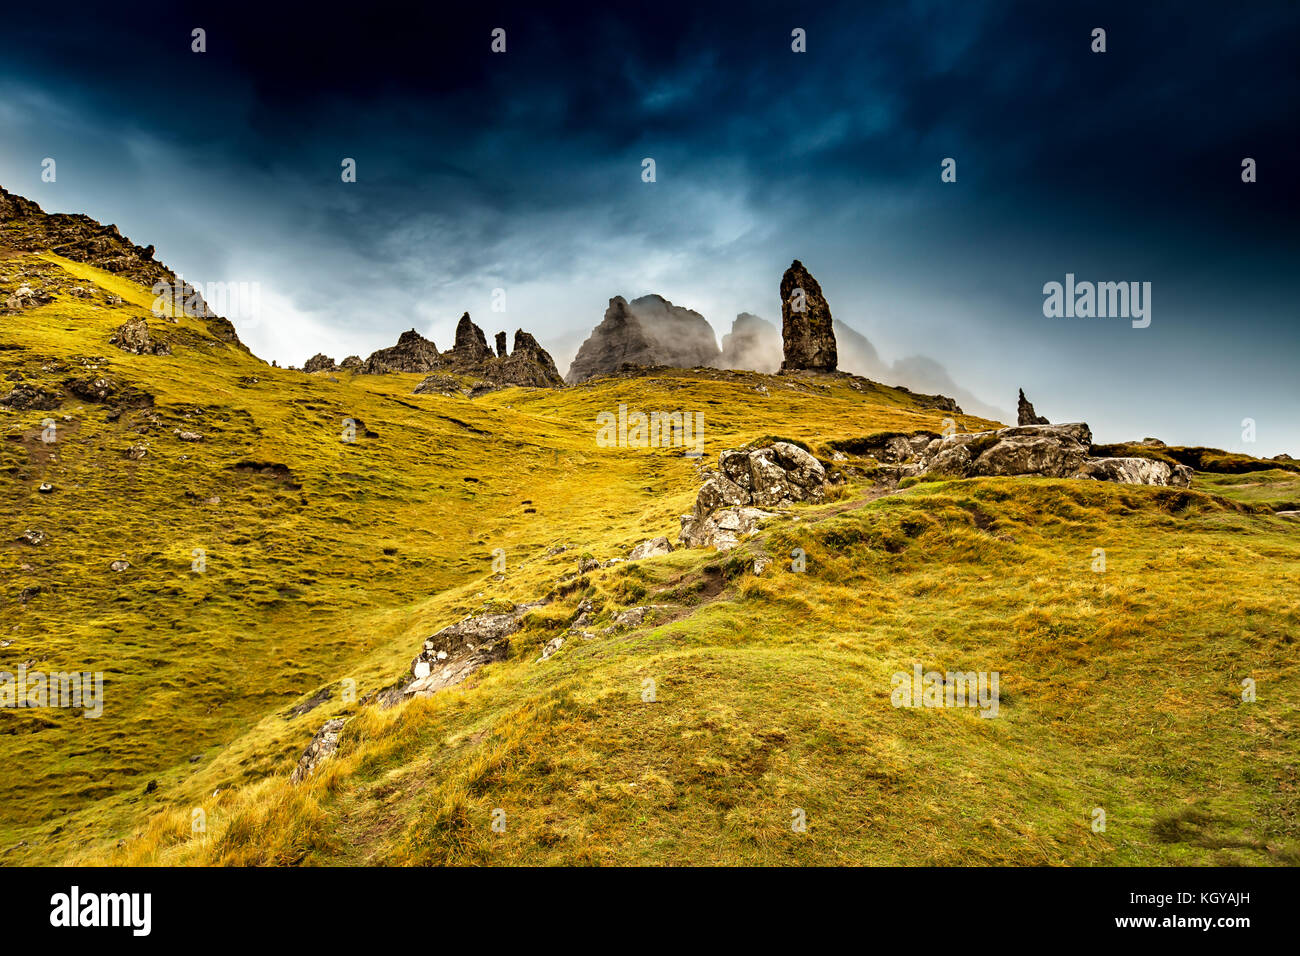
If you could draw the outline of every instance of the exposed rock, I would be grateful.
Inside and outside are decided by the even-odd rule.
[[[43,544],[46,539],[45,533],[37,529],[27,529],[17,540],[22,543],[32,546],[39,546]]]
[[[1020,389],[1018,400],[1018,425],[1021,426],[1050,424],[1047,418],[1036,415],[1034,407],[1026,398],[1022,389]]]
[[[838,361],[832,315],[820,286],[797,258],[783,276],[780,286],[782,305],[782,332],[784,359],[781,368],[786,371],[804,369],[822,371],[836,371]]]
[[[6,314],[17,314],[21,312],[36,308],[54,301],[53,297],[34,290],[30,285],[20,285],[17,290],[5,299],[1,311]]]
[[[174,429],[173,433],[180,441],[187,442],[196,442],[204,440],[201,433],[178,429]]]
[[[138,444],[130,446],[126,451],[125,455],[128,460],[140,460],[147,456],[148,446],[144,444]]]
[[[464,394],[465,389],[460,380],[451,375],[440,373],[435,373],[428,376],[419,383],[412,392],[416,394],[436,394],[446,396],[458,396]]]
[[[497,357],[505,357],[507,354],[507,336],[505,331],[500,331],[496,333],[495,340],[496,353]]]
[[[772,515],[764,508],[787,507],[797,501],[824,501],[825,470],[815,457],[796,445],[777,441],[773,446],[749,450],[737,449],[723,451],[719,458],[720,472],[708,472],[692,512],[681,517],[680,541],[689,547],[712,546],[719,551],[736,546],[741,538],[757,530],[763,520]]]
[[[340,370],[358,370],[362,368],[364,363],[357,355],[350,355],[343,359],[339,366]]]
[[[565,640],[563,636],[557,636],[546,643],[543,648],[541,655],[536,662],[545,661],[563,646]]]
[[[0,397],[0,406],[4,406],[17,411],[36,410],[55,410],[62,402],[62,396],[37,387],[25,385],[19,385],[7,394]]]
[[[361,371],[367,374],[408,373],[427,373],[442,367],[442,358],[434,343],[426,339],[414,330],[401,333],[397,345],[372,353],[362,366]]]
[[[338,717],[326,721],[305,750],[291,775],[291,782],[297,784],[307,779],[321,763],[332,756],[337,750],[342,728],[346,722],[346,718]]]
[[[152,340],[146,320],[142,317],[134,317],[129,319],[110,337],[109,342],[126,352],[139,355],[171,355],[170,346],[165,342]]]
[[[625,364],[640,366],[662,366],[688,368],[715,365],[720,355],[714,332],[702,315],[692,310],[677,306],[660,296],[652,294],[628,301],[620,295],[610,299],[604,318],[580,347],[564,379],[570,383],[578,383],[597,376],[612,374]]]
[[[118,559],[111,562],[109,566],[110,570],[119,573],[128,569],[131,567],[130,563],[124,559]]]
[[[481,373],[488,382],[498,386],[562,387],[564,383],[552,358],[531,334],[519,329],[515,334],[511,353],[487,363]]]
[[[140,247],[123,237],[115,226],[105,226],[83,214],[47,214],[35,203],[10,193],[0,186],[0,223],[4,223],[4,246],[22,252],[49,252],[123,276],[159,294],[160,283],[165,290],[164,298],[173,299],[173,289],[186,301],[186,313],[205,320],[208,331],[217,339],[247,351],[239,340],[232,323],[212,311],[197,290],[155,259],[153,246]],[[120,304],[120,298],[110,294],[107,300],[110,305]],[[22,308],[32,307],[24,296],[20,296]]]
[[[476,365],[494,357],[492,349],[488,346],[483,332],[470,318],[469,313],[464,313],[459,321],[455,334],[454,346],[450,353],[444,357],[451,365]]]
[[[541,604],[514,605],[509,611],[470,616],[439,631],[426,640],[410,668],[410,677],[379,693],[378,702],[386,708],[406,699],[430,695],[444,688],[464,681],[470,674],[489,663],[505,659],[509,651],[509,636],[517,630],[523,614]]]
[[[645,541],[635,547],[626,559],[629,561],[635,561],[670,553],[673,549],[667,537],[662,536]]]
[[[323,371],[333,371],[337,368],[332,358],[321,353],[316,353],[304,363],[302,370],[307,373],[311,373]],[[359,358],[357,363],[360,364]]]
[[[1092,457],[1092,433],[1085,423],[1038,424],[935,438],[923,431],[908,441],[890,437],[878,457],[889,462],[881,471],[898,478],[923,475],[936,477],[1033,476],[1105,480],[1126,483],[1188,487],[1193,473],[1189,467],[1149,459]]]
[[[715,363],[717,367],[725,369],[750,369],[765,373],[775,373],[780,368],[783,350],[781,333],[773,323],[750,313],[740,313],[735,318],[730,332],[723,335],[721,343],[721,353]]]
[[[1131,458],[1094,458],[1086,462],[1075,477],[1135,484],[1184,487],[1190,486],[1194,472],[1188,466],[1151,459]]]

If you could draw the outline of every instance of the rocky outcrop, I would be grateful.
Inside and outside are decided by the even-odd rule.
[[[411,665],[409,677],[378,694],[377,700],[384,708],[414,697],[428,696],[440,690],[464,681],[471,673],[492,662],[506,659],[510,650],[509,636],[518,630],[520,618],[528,611],[545,602],[513,606],[508,611],[470,616],[439,631],[427,639]]]
[[[247,351],[239,340],[232,323],[211,310],[196,289],[155,259],[154,246],[139,247],[123,236],[115,225],[104,225],[83,214],[47,214],[35,203],[0,188],[0,245],[20,252],[49,252],[120,275],[148,288],[170,300],[174,299],[173,290],[179,290],[187,314],[204,320],[208,330],[215,338]]]
[[[409,373],[427,373],[442,367],[443,360],[434,343],[426,339],[415,330],[411,329],[401,334],[395,346],[375,351],[367,359],[360,370],[366,374]]]
[[[750,369],[764,373],[775,373],[780,367],[782,360],[782,347],[781,334],[773,323],[750,313],[739,313],[733,323],[731,331],[723,335],[721,343],[721,352],[715,363],[716,367],[726,369]]]
[[[782,304],[782,332],[784,359],[781,367],[783,371],[804,370],[835,371],[838,363],[833,321],[829,307],[817,282],[797,258],[782,277],[780,288]]]
[[[489,347],[483,332],[465,312],[458,323],[454,348],[440,354],[434,345],[413,330],[402,334],[397,346],[372,354],[359,371],[369,374],[381,374],[385,372],[413,372],[432,373],[414,389],[417,394],[475,394],[511,386],[542,387],[561,387],[564,383],[552,358],[533,336],[521,329],[516,331],[513,352],[505,355],[505,332],[499,333],[496,338],[499,354]],[[462,376],[473,381],[464,384],[454,376]]]
[[[530,334],[520,329],[514,334],[513,347],[509,355],[504,355],[485,361],[479,374],[490,384],[497,387],[521,386],[526,387],[562,387],[564,382],[551,356]],[[499,340],[504,346],[504,333],[500,334]]]
[[[337,750],[339,740],[346,718],[338,717],[326,721],[305,750],[291,775],[291,782],[297,784],[307,779],[321,763],[333,755]]]
[[[170,347],[166,342],[155,340],[151,337],[146,320],[142,317],[134,317],[119,327],[109,340],[110,343],[127,352],[138,355],[171,355]]]
[[[41,410],[47,411],[58,408],[62,403],[63,399],[61,395],[38,387],[21,384],[14,388],[8,393],[0,397],[0,405],[16,411]]]
[[[324,372],[334,371],[336,367],[333,359],[321,353],[317,353],[307,360],[304,364],[302,370],[307,373]]]
[[[364,364],[360,357],[355,355],[350,355],[343,359],[339,365],[339,369],[349,371],[362,369]]]
[[[878,458],[891,464],[881,471],[896,478],[920,476],[953,477],[1032,476],[1104,480],[1135,484],[1189,487],[1193,471],[1186,466],[1151,459],[1095,457],[1091,454],[1092,434],[1085,423],[1032,425],[938,437],[922,432],[910,438],[891,438],[886,441]]]
[[[659,295],[650,294],[629,302],[619,295],[612,298],[602,321],[580,347],[564,379],[570,383],[578,383],[594,377],[615,373],[622,364],[689,368],[715,365],[720,355],[713,329],[700,313],[673,304]]]
[[[444,357],[449,365],[469,366],[476,365],[494,357],[492,349],[488,346],[483,332],[470,318],[466,311],[457,324],[453,349]]]
[[[1026,398],[1023,389],[1019,389],[1017,410],[1019,426],[1040,425],[1050,424],[1049,419],[1037,415],[1033,406]]]
[[[629,561],[636,561],[669,553],[673,550],[668,538],[662,536],[653,539],[647,540],[633,548],[627,559]]]
[[[824,501],[826,473],[820,462],[804,449],[787,442],[775,442],[771,446],[755,449],[734,449],[723,451],[719,457],[719,470],[709,472],[691,513],[681,516],[682,527],[678,539],[688,547],[713,547],[718,550],[726,550],[738,544],[741,538],[754,532],[771,513],[763,509],[788,507],[796,501]]]

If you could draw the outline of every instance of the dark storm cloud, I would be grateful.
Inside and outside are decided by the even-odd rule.
[[[1288,167],[1297,111],[1297,13],[1280,3],[1235,11],[1209,4],[850,4],[717,7],[659,3],[601,8],[477,5],[276,11],[264,5],[171,5],[154,10],[21,6],[7,13],[0,110],[10,127],[0,165],[5,184],[53,208],[113,219],[191,277],[265,271],[281,313],[246,336],[262,355],[296,363],[316,349],[369,351],[413,324],[446,335],[462,309],[484,310],[493,286],[511,290],[511,319],[558,343],[597,323],[609,296],[657,292],[706,314],[721,334],[741,310],[777,319],[776,282],[791,258],[801,257],[821,280],[835,311],[895,361],[922,353],[939,359],[960,385],[1004,407],[1018,385],[1104,430],[1165,426],[1171,436],[1229,446],[1228,438],[1195,430],[1214,414],[1228,424],[1248,414],[1285,420],[1289,444],[1300,444],[1300,410],[1283,376],[1300,348],[1288,276],[1296,259],[1297,179]],[[1043,319],[1040,287],[1067,272],[1154,282],[1157,320],[1145,338]],[[1167,400],[1188,368],[1217,373],[1219,391],[1180,404]],[[38,160],[59,149],[59,188],[39,186]],[[1260,160],[1260,182],[1244,188],[1237,171],[1243,155]],[[939,160],[957,158],[958,184],[939,184]],[[356,157],[360,182],[341,186],[339,161]],[[508,29],[508,54],[488,52],[490,30]],[[792,27],[808,30],[808,54],[790,53]],[[1092,27],[1107,28],[1108,53],[1089,52]],[[207,29],[208,53],[189,52],[192,27]],[[640,160],[655,157],[659,182],[640,183]],[[1144,415],[1133,410],[1132,388],[1150,390]]]

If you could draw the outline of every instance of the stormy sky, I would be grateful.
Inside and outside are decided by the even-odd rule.
[[[734,8],[658,3],[575,7],[481,3],[406,9],[370,3],[275,13],[268,4],[9,5],[0,60],[0,184],[59,212],[80,212],[114,224],[192,282],[260,282],[261,312],[233,320],[256,355],[296,366],[314,352],[367,355],[412,326],[449,348],[456,319],[467,309],[487,333],[525,327],[552,350],[562,371],[613,295],[657,293],[706,315],[720,336],[742,310],[780,322],[779,278],[796,257],[819,279],[835,316],[869,338],[886,364],[929,357],[966,393],[1013,414],[1017,386],[1052,420],[1087,420],[1103,442],[1154,435],[1169,442],[1300,456],[1300,310],[1293,290],[1300,262],[1296,141],[1300,10],[1296,4],[1042,3],[737,4]],[[1045,318],[1043,284],[1077,280],[1151,282],[1151,326],[1136,330],[1127,319]],[[191,53],[192,28],[206,29],[207,53]],[[357,160],[357,183],[340,181],[344,157]],[[1256,159],[1258,182],[1241,182],[1244,157]],[[57,182],[41,182],[43,158],[57,160]],[[955,158],[957,182],[941,183],[940,163]],[[506,29],[506,53],[490,52],[495,27]],[[1106,29],[1106,53],[1090,51],[1095,27]],[[791,51],[793,29],[806,30],[807,53]],[[641,181],[645,157],[656,160],[656,182]],[[1256,442],[1242,442],[1245,418],[1256,421]],[[496,288],[505,289],[505,314],[491,311]]]

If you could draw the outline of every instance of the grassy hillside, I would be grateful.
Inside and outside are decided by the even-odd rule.
[[[832,444],[886,430],[939,429],[946,415],[912,394],[844,377],[666,370],[560,390],[507,389],[473,399],[411,394],[420,375],[309,374],[267,367],[192,318],[148,321],[173,354],[132,356],[107,343],[114,329],[152,305],[149,289],[49,253],[0,258],[0,300],[18,268],[39,268],[91,291],[0,319],[0,392],[21,384],[63,396],[57,410],[0,411],[2,669],[104,671],[106,704],[100,720],[61,710],[0,710],[0,863],[710,863],[1300,863],[1296,774],[1300,565],[1296,522],[1272,514],[1297,498],[1292,470],[1199,475],[1192,491],[1029,479],[926,482],[882,498],[867,460],[841,459],[832,501],[789,509],[731,556],[693,550],[577,574],[581,559],[621,557],[644,538],[675,533],[719,450],[770,437],[796,438],[830,462]],[[508,659],[433,697],[383,711],[353,701],[394,682],[429,634],[479,609],[550,595],[555,600],[525,617]],[[1002,712],[992,721],[968,711],[893,708],[890,675],[919,663],[927,669],[999,671]],[[669,449],[598,448],[595,416],[618,408],[702,411],[707,429],[703,462]],[[338,756],[297,787],[287,776],[317,728],[333,715],[349,715]],[[622,609],[656,605],[644,625],[605,632]],[[105,401],[77,397],[83,378],[110,380]],[[584,600],[592,607],[585,637],[568,629]],[[538,663],[545,642],[566,634],[564,647]],[[1242,703],[1241,680],[1257,681],[1258,700]],[[788,570],[794,548],[807,552],[805,572]],[[1095,807],[1107,811],[1106,832],[1090,829]],[[340,440],[346,418],[358,421],[355,442]],[[41,441],[44,419],[55,419],[57,441]],[[752,559],[762,552],[775,564],[756,576]],[[504,549],[506,573],[492,573],[494,550]],[[807,832],[791,830],[793,811],[805,811]],[[45,534],[39,546],[18,540],[28,528]],[[206,832],[191,832],[196,807],[206,815]],[[1107,553],[1106,572],[1092,571],[1097,547]],[[960,429],[990,424],[957,415]]]

